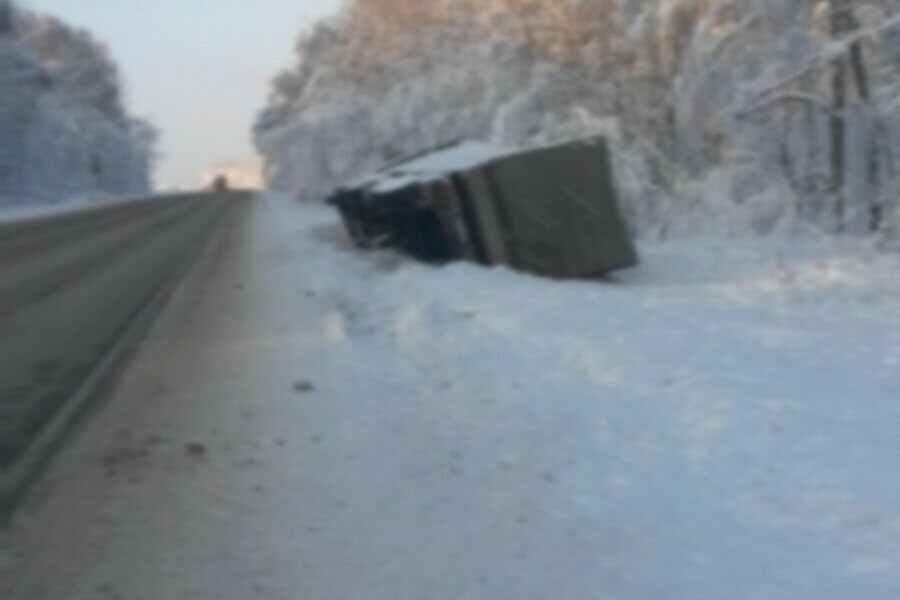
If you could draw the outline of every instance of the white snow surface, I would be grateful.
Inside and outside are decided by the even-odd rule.
[[[391,166],[365,176],[349,187],[371,187],[375,192],[386,193],[398,190],[413,184],[440,180],[454,173],[470,169],[515,152],[513,149],[503,148],[479,141],[471,140]]]
[[[390,254],[359,254],[346,244],[332,212],[274,196],[259,200],[245,220],[204,257],[174,299],[110,402],[58,462],[8,532],[9,599],[118,597],[133,599],[628,599],[889,600],[900,590],[900,434],[900,259],[854,243],[698,240],[642,247],[644,265],[609,282],[556,282],[475,265],[422,266]],[[186,443],[204,443],[202,456],[184,452]],[[294,391],[300,381],[312,384],[312,391]]]

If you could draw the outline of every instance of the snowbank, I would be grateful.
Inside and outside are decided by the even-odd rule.
[[[419,403],[442,416],[444,430],[461,439],[468,458],[457,489],[487,484],[494,492],[491,501],[514,520],[528,513],[521,540],[539,529],[559,564],[534,545],[518,569],[541,581],[544,568],[568,574],[559,597],[649,598],[891,598],[900,583],[900,486],[893,475],[900,444],[896,429],[900,383],[900,259],[857,243],[698,240],[644,245],[645,265],[608,283],[550,283],[537,278],[462,264],[432,269],[385,254],[372,257],[317,246],[334,235],[331,214],[308,212],[310,231],[317,232],[301,270],[315,283],[312,289],[338,307],[322,328],[343,333],[335,342],[352,356],[354,379],[371,369],[421,396],[415,407],[394,407],[386,396],[383,410],[420,410]],[[480,556],[480,563],[506,573],[504,556]],[[440,518],[459,524],[480,518],[451,513]],[[568,544],[558,542],[557,529],[574,531]],[[508,597],[499,588],[478,597]],[[584,559],[583,572],[568,568]]]

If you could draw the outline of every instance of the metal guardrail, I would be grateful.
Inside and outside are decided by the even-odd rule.
[[[100,383],[113,369],[115,357],[124,353],[123,340],[131,335],[166,288],[230,211],[250,196],[243,193],[216,194],[199,193],[149,198],[12,221],[0,221],[0,512],[7,508],[47,458]]]

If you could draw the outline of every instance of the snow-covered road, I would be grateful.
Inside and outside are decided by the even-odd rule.
[[[645,248],[645,266],[610,283],[560,283],[469,265],[429,268],[388,255],[358,255],[345,246],[332,213],[272,196],[257,201],[240,224],[207,252],[174,299],[110,401],[60,459],[1,542],[15,551],[0,558],[16,583],[3,598],[168,600],[525,599],[893,600],[900,589],[900,269],[897,258],[857,248],[777,248],[777,243],[687,243]]]

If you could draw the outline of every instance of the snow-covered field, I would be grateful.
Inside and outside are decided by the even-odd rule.
[[[270,196],[254,209],[244,250],[210,272],[208,283],[190,283],[123,382],[117,401],[55,470],[52,497],[20,518],[14,537],[27,564],[15,598],[89,598],[98,585],[133,598],[420,599],[554,599],[890,600],[900,591],[900,326],[900,257],[852,243],[698,240],[643,246],[643,266],[605,282],[557,282],[464,264],[429,268],[389,254],[358,254],[344,241],[333,213]],[[103,478],[102,456],[122,442],[122,428],[131,440],[161,434],[163,448],[142,456],[136,480],[124,488]],[[212,427],[228,442],[199,461],[164,448],[167,440],[213,439]],[[154,377],[164,389],[144,406],[140,391]],[[290,386],[299,378],[312,384],[300,386],[302,408]],[[246,446],[250,463],[228,455]],[[201,356],[194,365],[183,365],[185,354]],[[182,331],[186,341],[165,341]]]
[[[900,259],[859,246],[818,243],[692,241],[643,247],[644,266],[607,283],[560,283],[462,264],[436,269],[401,262],[390,272],[342,262],[327,268],[343,275],[322,290],[335,296],[335,327],[368,365],[382,369],[383,356],[399,362],[427,404],[472,451],[466,472],[493,492],[481,500],[508,517],[510,527],[524,516],[523,535],[537,546],[539,559],[523,563],[520,576],[545,581],[567,571],[559,598],[893,598],[900,588],[900,444]],[[543,560],[576,558],[582,562],[578,569]],[[494,559],[486,554],[477,560],[489,567]]]

